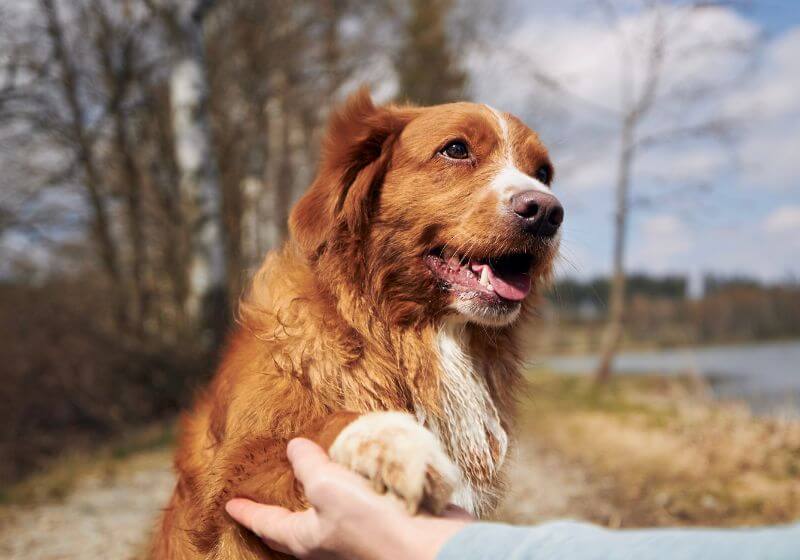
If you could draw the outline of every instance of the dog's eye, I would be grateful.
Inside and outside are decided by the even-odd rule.
[[[553,174],[552,167],[546,164],[541,166],[536,170],[535,174],[535,178],[544,184],[549,185],[552,179]]]
[[[469,151],[465,143],[461,141],[454,141],[447,144],[440,152],[442,154],[449,158],[458,160],[467,159],[469,156]]]

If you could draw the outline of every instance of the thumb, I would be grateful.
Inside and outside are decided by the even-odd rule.
[[[332,463],[325,451],[318,445],[312,441],[304,438],[295,438],[290,441],[287,447],[287,455],[292,465],[293,470],[297,479],[306,486],[312,475],[327,465]]]
[[[276,551],[297,556],[305,554],[315,541],[316,515],[313,509],[295,513],[281,507],[260,504],[246,499],[236,498],[227,502],[225,508],[229,515],[235,520],[253,532],[271,548]]]

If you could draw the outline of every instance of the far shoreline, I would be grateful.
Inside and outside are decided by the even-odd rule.
[[[684,343],[628,343],[623,345],[618,354],[619,356],[635,354],[656,353],[663,353],[681,350],[695,350],[699,351],[721,349],[719,350],[741,347],[752,347],[800,344],[800,337],[781,337],[758,339],[735,339],[705,343],[688,342]],[[526,363],[533,364],[547,360],[578,357],[597,357],[599,348],[589,348],[563,348],[559,351],[547,351],[527,360]]]

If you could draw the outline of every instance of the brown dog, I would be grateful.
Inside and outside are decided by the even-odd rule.
[[[288,439],[301,435],[319,442],[337,460],[403,500],[412,511],[422,507],[436,512],[451,501],[480,516],[497,502],[519,372],[515,326],[532,301],[530,296],[548,275],[557,249],[563,210],[548,188],[554,171],[538,136],[516,118],[483,105],[459,103],[423,108],[404,106],[376,107],[362,89],[332,117],[317,178],[290,215],[291,238],[283,248],[267,257],[240,306],[240,326],[232,338],[213,382],[184,420],[176,462],[178,484],[157,531],[152,555],[159,559],[262,558],[279,557],[225,516],[224,502],[238,496],[297,509],[307,506],[284,453]]]

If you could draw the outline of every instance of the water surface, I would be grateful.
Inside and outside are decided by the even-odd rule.
[[[688,348],[661,351],[631,352],[620,354],[615,363],[615,370],[622,373],[637,374],[697,374],[708,380],[715,394],[723,398],[739,398],[747,400],[756,411],[769,413],[789,411],[800,412],[800,341],[788,342]],[[596,356],[550,357],[536,362],[559,372],[585,374],[591,373],[598,362]]]

